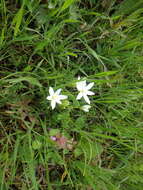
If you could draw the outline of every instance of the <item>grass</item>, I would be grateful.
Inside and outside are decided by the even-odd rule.
[[[143,72],[143,57],[142,53],[143,43],[143,15],[142,0],[81,0],[72,0],[34,1],[22,0],[10,1],[0,0],[0,7],[1,27],[0,38],[0,148],[0,190],[7,190],[93,190],[142,190],[143,184],[143,102],[143,90],[142,86]],[[87,81],[96,83],[92,89],[96,95],[91,97],[91,109],[87,114],[80,109],[84,102],[76,100],[77,93],[75,84],[79,75]],[[69,99],[53,111],[47,98],[50,86],[63,89],[62,94],[68,95]],[[56,136],[59,141],[52,141],[50,136]]]

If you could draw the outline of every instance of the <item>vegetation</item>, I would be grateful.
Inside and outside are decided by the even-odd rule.
[[[0,16],[1,20],[0,27],[0,100],[0,190],[142,190],[143,186],[143,89],[142,81],[143,77],[143,0],[42,0],[0,0]],[[77,93],[76,84],[78,76],[90,83],[95,82],[92,91],[96,94],[90,97],[91,105],[89,112],[84,112],[81,108],[85,103],[83,97],[80,101],[76,99]],[[56,108],[52,110],[50,103],[46,98],[49,94],[49,86],[56,90],[62,87],[62,93],[69,98],[62,101],[61,105],[57,104]]]

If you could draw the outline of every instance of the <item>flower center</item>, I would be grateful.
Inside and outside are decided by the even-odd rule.
[[[58,96],[54,94],[52,97],[53,100],[55,100],[59,97]]]
[[[87,91],[84,89],[83,89],[79,92],[84,93]]]

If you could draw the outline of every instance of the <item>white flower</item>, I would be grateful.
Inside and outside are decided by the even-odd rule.
[[[89,109],[92,107],[89,105],[85,105],[81,107],[82,110],[86,112],[89,112]]]
[[[49,88],[49,94],[51,95],[46,98],[50,101],[51,101],[51,106],[53,110],[56,106],[56,103],[61,104],[61,100],[67,99],[67,96],[65,95],[60,95],[61,89],[58,89],[55,93],[52,87]]]
[[[89,101],[88,95],[94,95],[95,93],[91,91],[88,91],[93,87],[94,83],[94,82],[88,84],[87,86],[86,81],[86,80],[82,81],[76,83],[76,87],[79,92],[79,94],[78,94],[76,99],[78,100],[82,98],[82,96],[89,105],[90,103],[90,99]]]

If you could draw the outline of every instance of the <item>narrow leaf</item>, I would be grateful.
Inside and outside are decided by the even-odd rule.
[[[18,83],[24,81],[26,81],[33,85],[35,85],[41,87],[42,86],[36,78],[30,77],[23,77],[19,78],[13,79],[8,79],[7,82],[12,83]]]
[[[75,0],[65,0],[65,1],[60,11],[60,13],[69,7]]]
[[[20,26],[22,21],[23,13],[23,6],[22,6],[15,16],[13,20],[12,24],[15,25],[14,30],[14,36],[18,36],[17,35],[19,31]]]

